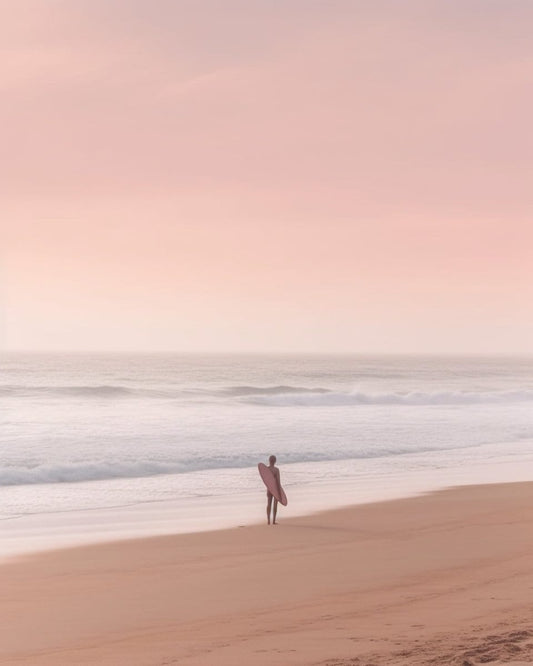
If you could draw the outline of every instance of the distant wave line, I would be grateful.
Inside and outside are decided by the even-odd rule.
[[[383,393],[368,393],[356,391],[340,391],[323,387],[306,387],[286,385],[263,386],[243,385],[230,386],[219,388],[201,388],[187,387],[165,388],[133,387],[101,384],[103,385],[0,385],[0,397],[15,397],[48,396],[82,398],[119,399],[134,398],[188,400],[212,400],[218,404],[226,402],[278,407],[297,406],[321,407],[379,405],[417,406],[516,403],[533,401],[533,389],[504,390],[479,392],[473,391],[439,391],[435,392],[413,391],[403,391]]]
[[[0,385],[0,397],[22,397],[30,395],[70,396],[75,397],[96,397],[109,398],[122,397],[189,398],[193,397],[200,398],[235,398],[258,395],[320,394],[328,393],[331,389],[321,388],[309,388],[285,385],[261,387],[244,385],[210,389],[198,388],[159,388],[130,387],[118,385]]]
[[[274,396],[257,395],[248,397],[245,401],[252,404],[270,406],[294,406],[325,407],[375,405],[409,406],[462,405],[533,402],[533,390],[516,390],[514,391],[476,392],[463,391],[453,392],[423,392],[369,393],[353,392],[349,393],[329,391],[321,394],[282,394]]]

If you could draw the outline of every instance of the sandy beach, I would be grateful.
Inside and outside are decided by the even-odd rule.
[[[456,488],[414,498],[365,505],[287,520],[281,514],[279,526],[261,525],[221,531],[133,540],[36,554],[7,562],[0,567],[0,664],[60,665],[69,664],[228,666],[237,664],[349,666],[439,664],[533,664],[533,482]]]

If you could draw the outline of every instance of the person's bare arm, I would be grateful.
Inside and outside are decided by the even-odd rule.
[[[275,476],[277,483],[278,492],[281,498],[281,490],[280,473],[279,469],[276,468]]]

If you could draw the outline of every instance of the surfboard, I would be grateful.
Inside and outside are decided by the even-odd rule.
[[[268,490],[282,505],[286,506],[288,502],[286,495],[284,491],[280,486],[281,493],[278,492],[278,485],[275,477],[268,466],[263,463],[259,463],[258,466],[259,473],[264,483]]]

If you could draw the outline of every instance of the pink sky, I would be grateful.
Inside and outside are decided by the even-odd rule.
[[[6,349],[109,350],[385,352],[533,352],[533,41],[533,4],[527,0],[344,0],[152,0],[0,0],[0,118],[2,139],[0,225],[0,340]]]

